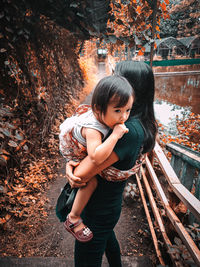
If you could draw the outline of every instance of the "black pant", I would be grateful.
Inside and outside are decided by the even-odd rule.
[[[121,267],[121,260],[120,249],[119,244],[116,238],[114,231],[113,230],[109,236],[103,235],[104,237],[99,240],[99,242],[96,242],[97,238],[95,238],[95,242],[93,242],[89,245],[87,244],[79,243],[77,240],[75,247],[75,267],[101,267],[103,254],[105,253],[106,256],[110,267]]]
[[[94,235],[93,239],[89,242],[85,243],[81,243],[76,240],[75,247],[75,267],[101,267],[103,254],[105,253],[109,263],[110,267],[122,267],[121,262],[120,247],[113,230],[115,226],[118,221],[121,211],[122,195],[125,184],[125,182],[109,182],[102,179],[98,177],[98,185],[96,190],[90,200],[82,215],[83,220],[86,225],[92,230]]]

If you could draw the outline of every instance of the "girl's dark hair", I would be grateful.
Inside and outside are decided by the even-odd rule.
[[[157,124],[155,118],[153,105],[155,88],[154,81],[154,77],[153,72],[150,66],[143,62],[131,61],[122,61],[117,63],[115,69],[115,74],[121,75],[127,79],[134,89],[135,95],[135,100],[131,112],[131,116],[137,116],[140,120],[143,126],[145,132],[145,136],[143,149],[143,153],[149,152],[154,148],[156,135],[157,131]]]
[[[91,105],[94,112],[97,110],[101,113],[105,115],[106,111],[107,111],[107,107],[111,99],[116,102],[116,107],[122,107],[126,105],[131,95],[132,96],[134,97],[134,91],[132,87],[127,80],[127,79],[121,76],[117,75],[111,75],[113,76],[108,76],[100,80],[96,86],[93,93]]]

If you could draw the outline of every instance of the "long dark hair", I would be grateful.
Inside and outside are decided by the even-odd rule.
[[[100,113],[105,115],[106,111],[107,111],[107,107],[111,99],[116,102],[116,107],[122,107],[126,105],[131,95],[132,96],[134,97],[134,91],[132,87],[125,77],[124,79],[124,77],[117,75],[111,75],[113,76],[109,76],[105,77],[99,81],[95,88],[93,93],[92,98],[91,104],[93,112],[99,111]]]
[[[153,105],[155,88],[153,71],[149,65],[143,62],[135,61],[122,61],[117,63],[115,69],[115,74],[121,75],[127,79],[134,89],[135,93],[135,100],[132,109],[131,116],[137,116],[140,120],[143,126],[145,132],[145,136],[143,149],[143,153],[149,152],[154,148],[156,135],[157,131],[157,124],[155,118]]]

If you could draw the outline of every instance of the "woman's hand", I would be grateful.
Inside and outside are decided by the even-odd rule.
[[[70,161],[66,163],[66,176],[68,181],[72,188],[82,187],[86,185],[87,184],[83,182],[82,183],[81,178],[80,178],[74,175],[73,172],[74,168],[78,166],[79,164],[79,163],[74,161]]]
[[[133,168],[132,167],[132,172],[133,170],[136,174],[140,169],[141,166],[143,166],[141,165],[145,163],[146,154],[141,154],[138,159],[137,159],[135,164]]]

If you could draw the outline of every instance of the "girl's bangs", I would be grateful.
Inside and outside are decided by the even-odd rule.
[[[130,95],[126,94],[120,95],[120,96],[116,94],[114,94],[111,98],[109,102],[109,104],[114,103],[116,108],[118,107],[122,107],[126,105],[129,99]]]

